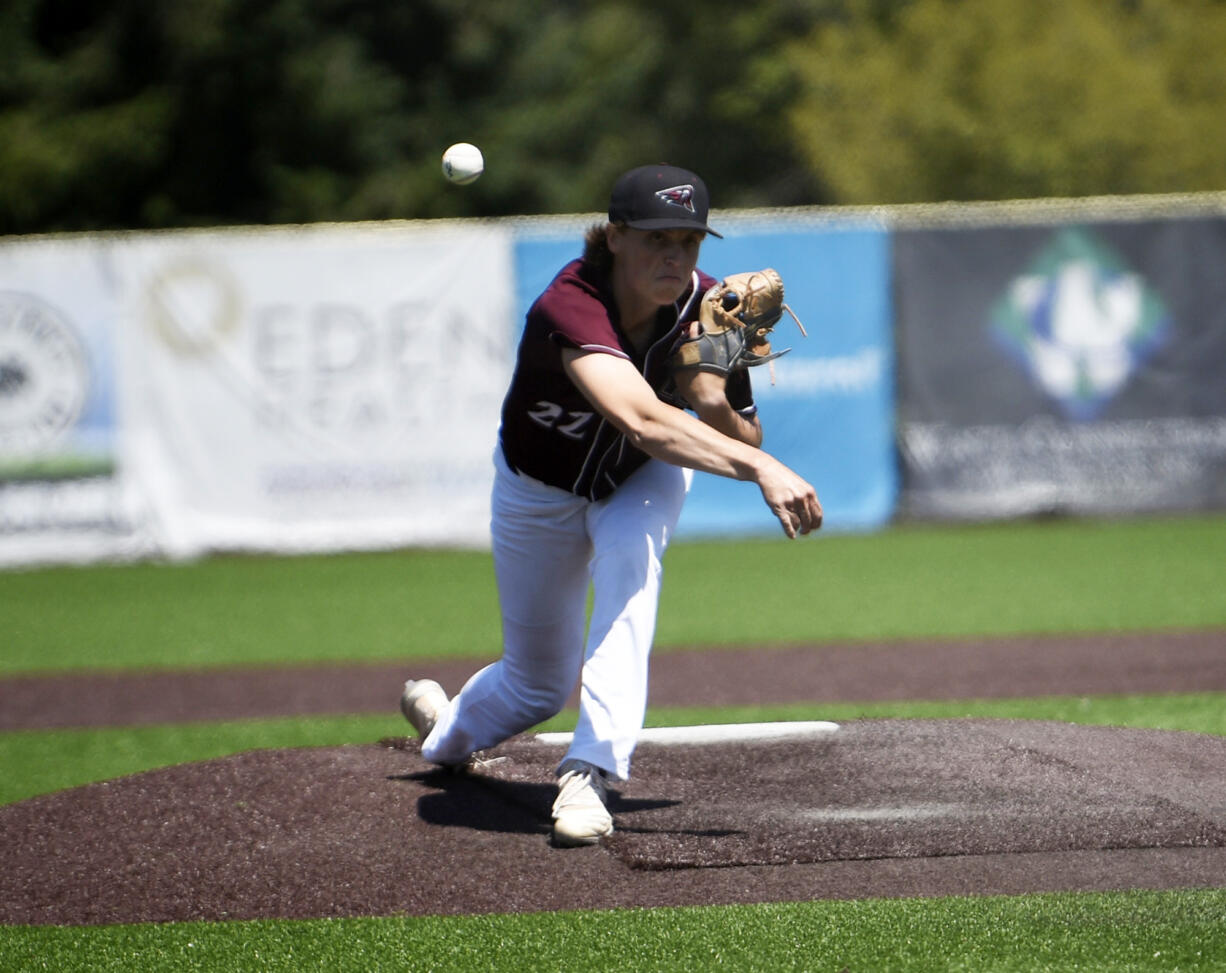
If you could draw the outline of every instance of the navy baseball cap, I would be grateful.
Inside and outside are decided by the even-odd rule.
[[[721,234],[708,227],[709,194],[706,185],[697,174],[681,168],[665,165],[653,165],[636,168],[625,173],[615,183],[610,199],[608,216],[610,222],[624,224],[635,229],[695,229],[722,239]]]

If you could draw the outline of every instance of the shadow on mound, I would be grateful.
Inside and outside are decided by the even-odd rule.
[[[255,752],[159,770],[0,807],[0,922],[29,924],[446,914],[892,896],[1226,886],[1226,739],[1192,734],[1010,721],[882,721],[856,721],[820,739],[673,746],[641,743],[632,782],[614,786],[610,803],[618,832],[601,847],[563,851],[548,846],[552,773],[563,748],[526,737],[511,741],[474,775],[448,775],[422,762],[416,743]]]
[[[548,809],[553,798],[553,788],[547,783],[508,783],[476,775],[454,773],[443,770],[434,770],[424,773],[409,775],[399,779],[419,782],[434,789],[417,800],[417,812],[421,822],[438,826],[508,834],[548,835]]]

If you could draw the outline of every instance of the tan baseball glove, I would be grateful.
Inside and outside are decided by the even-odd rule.
[[[772,352],[769,338],[785,310],[793,319],[803,335],[807,336],[804,327],[784,299],[783,281],[774,269],[768,269],[731,275],[709,289],[700,300],[698,333],[682,341],[670,362],[674,371],[694,369],[726,375],[730,372],[770,362],[792,349]]]

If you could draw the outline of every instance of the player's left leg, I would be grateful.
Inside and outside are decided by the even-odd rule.
[[[582,673],[579,718],[572,745],[565,758],[586,761],[618,779],[628,778],[631,756],[644,719],[648,685],[648,660],[655,629],[664,551],[675,529],[693,473],[654,459],[637,472],[608,499],[592,505],[588,511],[588,527],[593,546],[591,569],[594,597]]]

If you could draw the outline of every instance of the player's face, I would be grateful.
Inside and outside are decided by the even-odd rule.
[[[689,285],[705,234],[700,231],[683,229],[641,230],[618,226],[610,228],[607,240],[615,258],[615,277],[641,302],[658,306],[674,303]]]

